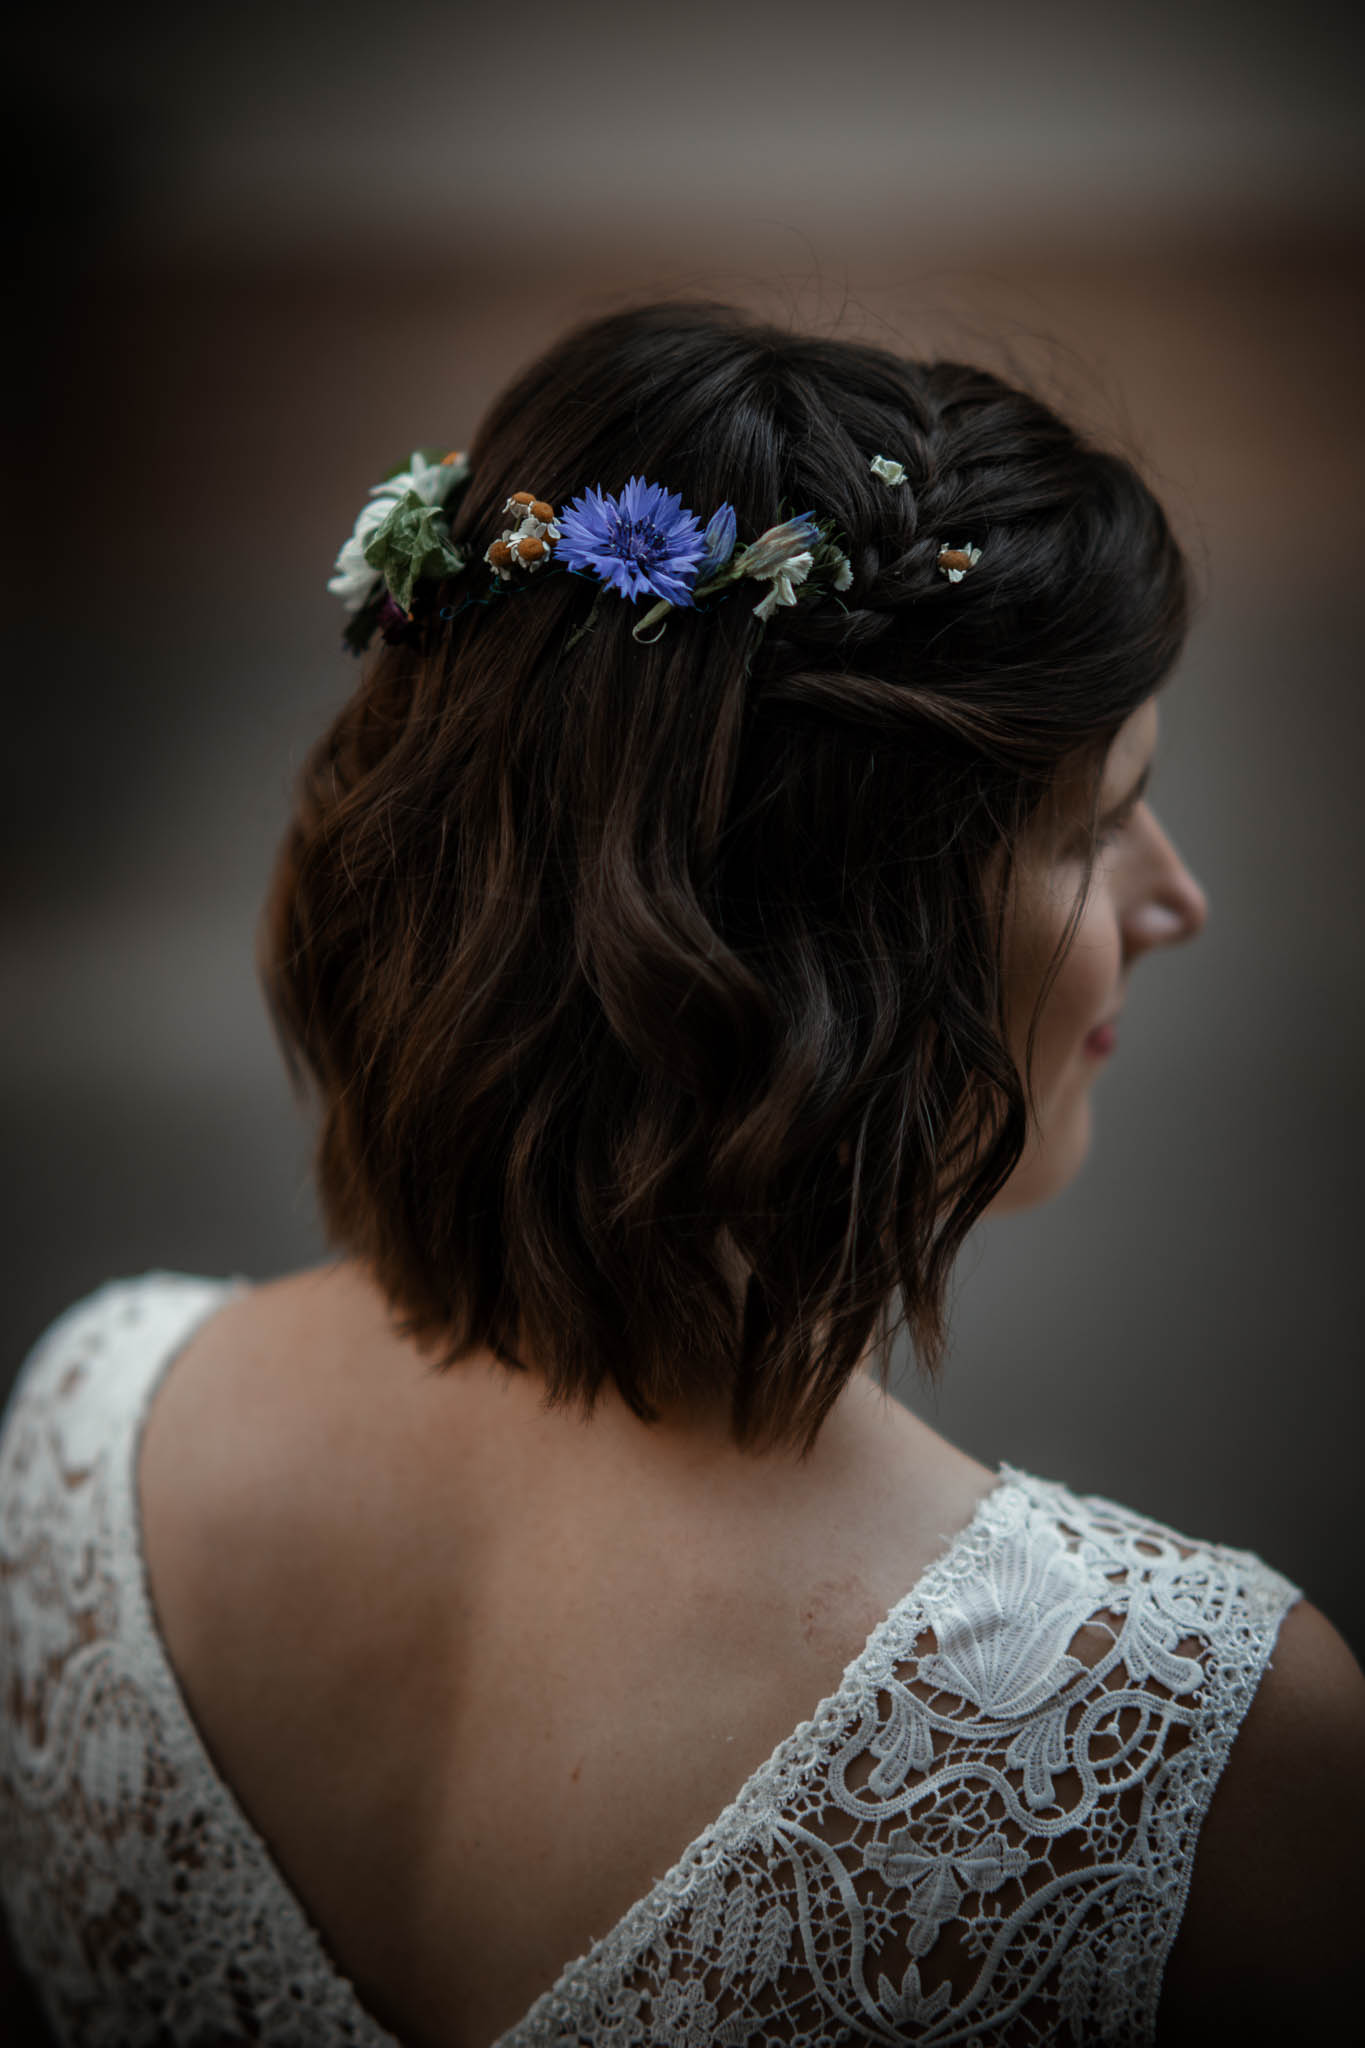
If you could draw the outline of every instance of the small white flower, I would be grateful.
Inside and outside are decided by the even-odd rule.
[[[551,543],[553,538],[557,538],[557,529],[542,527],[539,533],[524,529],[514,536],[511,543],[513,564],[517,568],[528,573],[534,573],[548,566],[551,556]],[[524,543],[540,540],[541,546],[539,551],[524,548]]]
[[[807,551],[798,554],[768,572],[771,578],[770,589],[763,599],[753,608],[753,615],[766,623],[772,616],[777,606],[792,606],[798,601],[795,586],[805,581],[813,564],[813,554]]]
[[[348,611],[355,612],[363,608],[375,592],[382,579],[365,558],[363,550],[366,541],[387,515],[395,499],[373,500],[362,508],[356,520],[353,533],[343,545],[336,559],[334,573],[327,585],[328,591],[342,598]]]
[[[356,520],[353,531],[336,558],[335,572],[327,584],[328,591],[342,598],[348,611],[357,613],[373,598],[383,580],[364,557],[364,545],[395,505],[411,490],[426,504],[443,504],[452,490],[469,476],[469,463],[462,457],[429,464],[418,450],[413,452],[409,469],[372,487]]]
[[[547,538],[552,541],[560,538],[560,530],[556,521],[545,521],[528,512],[522,517],[515,530],[518,535],[526,537]]]
[[[871,459],[869,466],[872,472],[889,487],[905,484],[907,478],[905,468],[900,462],[879,454]]]
[[[552,505],[525,492],[521,492],[509,497],[504,506],[504,513],[513,514],[516,521],[515,532],[520,537],[559,539],[560,533]]]
[[[848,557],[840,553],[839,558],[839,567],[833,580],[832,587],[836,592],[842,592],[850,588],[853,580],[851,566]]]
[[[414,491],[424,504],[442,504],[457,484],[465,480],[469,473],[469,464],[462,458],[452,462],[440,461],[429,464],[418,451],[413,451],[409,469],[372,487],[369,495],[372,500],[388,499],[394,503],[409,491]]]
[[[554,543],[560,539],[562,533],[551,505],[525,491],[511,495],[504,505],[504,513],[515,515],[515,524],[505,529],[486,552],[484,559],[502,581],[509,581],[517,569],[530,573],[548,567]],[[526,540],[544,543],[540,548],[523,551],[520,544]]]
[[[509,581],[512,577],[514,557],[511,552],[514,543],[518,536],[515,529],[507,528],[486,550],[484,560],[501,581]]]
[[[484,560],[501,581],[510,581],[516,570],[533,573],[546,567],[550,562],[553,543],[560,538],[560,529],[555,521],[544,521],[526,511],[517,526],[506,528],[485,553]],[[523,552],[520,543],[529,540],[542,542],[541,548]],[[520,511],[525,509],[509,501],[513,509]]]
[[[940,555],[937,565],[951,582],[961,581],[968,568],[974,566],[981,556],[981,549],[970,544],[960,547],[946,547],[940,551]],[[965,556],[965,564],[948,564],[942,559],[945,554],[955,554]]]

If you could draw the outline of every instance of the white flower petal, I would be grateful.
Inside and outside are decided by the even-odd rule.
[[[468,460],[428,462],[419,451],[413,451],[409,469],[370,488],[348,539],[336,558],[334,574],[327,584],[330,592],[341,597],[350,611],[359,611],[373,597],[383,580],[364,558],[364,545],[401,499],[411,492],[425,505],[443,504],[453,489],[469,476]]]
[[[411,488],[415,489],[425,503],[434,503],[444,496],[446,474],[441,463],[428,463],[418,451],[413,451],[410,467]]]
[[[789,567],[792,562],[804,558],[809,565],[813,535],[810,522],[804,519],[795,519],[767,530],[738,554],[734,566],[741,576],[763,577]]]
[[[898,461],[879,454],[871,459],[869,466],[872,472],[890,488],[906,483],[906,472],[904,466]]]
[[[354,536],[344,544],[336,559],[335,572],[327,586],[328,590],[343,599],[349,611],[358,611],[363,607],[382,579],[365,559],[361,540]]]
[[[813,564],[813,553],[806,551],[764,572],[771,580],[770,590],[753,609],[753,615],[765,621],[770,620],[777,605],[790,606],[797,602],[795,586],[805,581]]]
[[[356,520],[353,537],[361,543],[368,538],[383,522],[399,499],[399,494],[394,497],[367,503],[361,510]]]

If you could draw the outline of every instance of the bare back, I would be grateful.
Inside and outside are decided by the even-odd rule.
[[[439,1378],[389,1331],[379,1303],[348,1267],[297,1274],[240,1296],[198,1329],[159,1388],[143,1437],[138,1480],[148,1577],[170,1658],[211,1755],[362,2000],[391,2031],[427,2048],[487,2048],[669,1868],[800,1720],[831,1692],[869,1634],[966,1523],[996,1479],[857,1376],[808,1465],[729,1458],[713,1440],[679,1443],[614,1410],[591,1423],[541,1409],[535,1389],[475,1364]]]

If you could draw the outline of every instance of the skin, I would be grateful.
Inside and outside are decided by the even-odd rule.
[[[256,1288],[212,1317],[181,1356],[147,1420],[140,1461],[144,1542],[162,1628],[215,1755],[356,1980],[404,1991],[392,2028],[404,2038],[449,2039],[453,2011],[471,2040],[494,2040],[589,1936],[613,1922],[791,1729],[793,1700],[815,1701],[997,1479],[856,1373],[804,1466],[735,1451],[721,1415],[678,1417],[650,1431],[608,1394],[593,1421],[542,1406],[533,1375],[509,1377],[484,1362],[443,1380],[418,1371],[367,1276],[346,1261]],[[1161,2048],[1348,2038],[1364,1916],[1365,1681],[1330,1624],[1303,1602],[1291,1614],[1215,1794],[1161,2008]],[[997,1208],[1046,1201],[1078,1172],[1090,1144],[1090,1090],[1102,1065],[1083,1041],[1122,1004],[1142,954],[1200,931],[1206,900],[1142,801],[1102,849],[1068,958],[1052,986],[1034,1045],[1035,1130]],[[1006,939],[1006,1011],[1018,1061],[1039,987],[1085,876],[1088,790],[1065,784],[1021,852]],[[470,1863],[466,1844],[504,1828],[513,1792],[546,1859],[536,1881],[560,1919],[527,1923],[522,1856]],[[1105,763],[1100,812],[1124,797],[1156,747],[1157,707],[1146,702],[1119,733]],[[543,1614],[534,1670],[516,1666],[515,1711],[499,1684],[510,1642],[500,1620]],[[440,1941],[412,1936],[410,1871],[440,1871]],[[622,1627],[629,1614],[667,1616],[667,1684],[658,1685],[660,1633]],[[648,1741],[618,1710],[651,1683]],[[432,1798],[437,1781],[460,1785],[453,1830]],[[386,1667],[396,1678],[383,1698],[352,1675]],[[411,1659],[408,1645],[445,1641],[446,1663]],[[260,1522],[255,1543],[241,1542],[245,1488]],[[316,1457],[319,1415],[326,1417],[328,1458]]]
[[[1091,1089],[1106,1061],[1086,1048],[1087,1035],[1122,1009],[1134,969],[1147,953],[1197,937],[1207,919],[1207,899],[1145,800],[1140,799],[1103,836],[1084,908],[1068,953],[1048,996],[1035,1038],[1033,1086],[1038,1116],[1031,1120],[1029,1144],[1014,1173],[991,1205],[991,1213],[1007,1213],[1050,1200],[1076,1176],[1091,1146]],[[1005,946],[1006,1015],[1014,1058],[1023,1072],[1026,1031],[1049,961],[1060,942],[1083,878],[1088,847],[1089,805],[1085,781],[1080,772],[1063,780],[1055,798],[1019,850],[1013,902]],[[1108,750],[1098,806],[1102,826],[1153,763],[1158,738],[1158,707],[1150,697],[1127,720]]]
[[[881,1392],[871,1374],[853,1374],[806,1467],[779,1453],[755,1462],[729,1445],[722,1416],[676,1418],[650,1431],[608,1394],[593,1421],[542,1407],[533,1378],[471,1367],[446,1381],[427,1377],[389,1327],[384,1301],[351,1261],[254,1289],[212,1318],[181,1359],[143,1431],[143,1521],[151,1581],[177,1666],[238,1791],[289,1828],[304,1900],[374,1982],[407,1982],[407,1916],[388,1875],[441,1830],[417,1818],[387,1832],[392,1864],[356,1885],[318,1817],[350,1773],[382,1816],[392,1791],[370,1765],[380,1724],[415,1761],[398,1782],[419,1818],[433,1802],[421,1758],[450,1753],[442,1699],[423,1678],[368,1719],[369,1686],[346,1692],[335,1671],[375,1668],[378,1617],[398,1645],[439,1624],[499,1651],[498,1616],[567,1610],[550,1663],[580,1712],[557,1748],[540,1751],[524,1797],[533,1824],[547,1795],[610,1865],[613,1777],[633,1738],[586,1685],[631,1643],[622,1613],[669,1617],[669,1687],[651,1727],[652,1759],[675,1758],[673,1804],[663,1803],[644,1867],[657,1871],[790,1729],[792,1701],[816,1698],[998,1479]],[[1357,2010],[1365,1821],[1365,1679],[1324,1617],[1302,1603],[1289,1616],[1200,1835],[1193,1888],[1162,1998],[1160,2045],[1346,2040]],[[1086,1035],[1120,1006],[1142,953],[1196,935],[1205,921],[1203,894],[1142,802],[1106,845],[1036,1039],[1036,1127],[998,1208],[1048,1201],[1079,1170],[1091,1141],[1091,1087],[1103,1063],[1085,1051]],[[1020,855],[1005,958],[1006,1008],[1017,1059],[1045,970],[1085,877],[1087,790],[1066,783]],[[433,2034],[488,1964],[487,2008],[471,2021],[471,2038],[495,2039],[564,1960],[553,1938],[544,1957],[480,1933],[517,1924],[525,1872],[512,1863],[488,1896],[453,1894],[476,1930],[450,1981],[437,1961],[424,1988]],[[1124,796],[1155,750],[1156,707],[1148,701],[1115,738],[1103,775],[1101,814]],[[262,1609],[273,1617],[263,1636],[291,1645],[296,1749],[280,1741],[276,1674],[235,1656],[232,1638],[260,1638]],[[239,1543],[244,1476],[278,1515],[255,1545]],[[600,1926],[640,1895],[634,1869],[597,1897]],[[523,1761],[538,1708],[532,1697],[502,1747]],[[299,1530],[318,1533],[300,1574],[279,1571]],[[471,1755],[500,1728],[486,1688]],[[449,1556],[474,1608],[450,1608]],[[318,1413],[327,1417],[328,1460],[314,1458]],[[731,1707],[748,1751],[728,1748]],[[657,1659],[657,1641],[644,1634],[641,1670]],[[321,1725],[333,1746],[310,1768]],[[353,1541],[355,1499],[366,1500],[366,1521]],[[311,1590],[323,1578],[334,1591],[321,1609]],[[601,1775],[578,1780],[588,1750]],[[394,1570],[424,1555],[431,1569]]]

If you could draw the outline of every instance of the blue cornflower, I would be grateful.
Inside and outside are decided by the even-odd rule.
[[[556,549],[557,559],[568,568],[592,573],[630,599],[650,592],[676,606],[690,606],[697,567],[708,551],[695,514],[682,509],[679,495],[632,477],[618,497],[604,497],[600,490],[590,489],[559,513],[560,539]]]
[[[701,584],[728,564],[735,548],[737,524],[735,509],[727,501],[715,513],[705,530],[704,537],[706,552],[697,572],[697,583]]]

